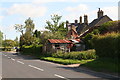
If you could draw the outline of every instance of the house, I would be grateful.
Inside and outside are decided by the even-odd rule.
[[[85,46],[81,46],[82,41],[79,40],[81,39],[73,39],[69,40],[63,39],[48,39],[48,43],[44,46],[44,51],[46,52],[50,52],[51,53],[56,52],[60,50],[64,52],[77,51],[83,50],[81,49]]]
[[[102,24],[109,21],[112,21],[112,19],[111,19],[106,15],[104,15],[104,13],[101,9],[100,11],[100,7],[97,13],[98,17],[97,15],[97,19],[95,19],[90,23],[88,23],[88,16],[86,15],[84,15],[84,21],[82,24],[82,16],[80,16],[80,19],[78,24],[78,20],[74,20],[76,21],[73,23],[69,23],[69,21],[66,21],[66,26],[68,30],[68,32],[67,37],[69,33],[69,38],[71,36],[72,36],[71,39],[72,37],[76,38],[80,37],[80,35],[85,34],[83,33],[89,32],[89,28],[91,30],[93,30],[93,27],[98,27]],[[72,33],[74,32],[75,35],[78,35],[76,37],[72,34],[70,36],[70,33]]]
[[[65,52],[68,51],[68,52],[73,51],[78,51],[85,50],[85,46],[84,43],[80,38],[84,36],[88,33],[92,32],[94,29],[98,27],[102,24],[109,21],[112,21],[112,19],[111,19],[106,15],[104,15],[104,12],[99,8],[98,12],[97,13],[98,17],[97,15],[97,19],[95,19],[90,23],[88,23],[88,16],[86,15],[84,15],[84,22],[82,22],[82,17],[81,15],[78,23],[78,19],[77,21],[76,19],[74,23],[69,23],[69,21],[66,21],[66,26],[68,31],[66,37],[66,39],[48,39],[48,43],[46,45],[44,49],[44,51],[51,52],[55,52],[59,50],[61,50]]]

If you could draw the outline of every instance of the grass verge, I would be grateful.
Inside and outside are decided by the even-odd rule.
[[[97,59],[93,60],[95,61],[88,62],[84,64],[80,65],[83,66],[84,66],[88,68],[96,71],[105,72],[119,73],[120,73],[120,68],[119,70],[120,65],[119,61],[117,59],[105,58],[101,58]]]
[[[40,59],[53,62],[66,65],[71,64],[79,64],[77,63],[82,64],[84,64],[88,62],[93,61],[95,59],[85,60],[80,60],[68,59],[57,58],[51,57],[40,57]]]
[[[105,72],[110,73],[108,72],[113,73],[120,73],[120,68],[119,70],[120,64],[117,60],[118,59],[104,58],[95,59],[83,60],[69,59],[58,58],[50,57],[40,57],[40,59],[53,62],[66,65],[71,64],[81,64],[81,66],[86,67],[93,70],[101,72]]]

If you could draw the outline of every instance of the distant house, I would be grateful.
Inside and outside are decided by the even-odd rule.
[[[104,12],[102,10],[100,10],[100,7],[97,13],[98,16],[97,19],[95,19],[91,23],[88,23],[88,16],[87,15],[84,15],[84,22],[82,23],[82,16],[80,16],[80,19],[78,24],[78,20],[75,20],[75,22],[74,23],[69,23],[69,21],[66,21],[66,26],[68,28],[68,33],[72,33],[73,32],[71,29],[73,29],[77,33],[76,35],[77,35],[77,37],[76,38],[78,38],[78,36],[82,35],[83,34],[87,32],[89,32],[89,28],[91,30],[93,29],[93,27],[97,27],[106,22],[105,22],[112,21],[112,19],[110,19],[107,15],[104,15]],[[72,31],[72,32],[69,31]],[[75,26],[73,27],[73,26]],[[71,35],[72,36],[72,34]],[[73,29],[74,28],[74,29]],[[70,36],[70,35],[69,35]],[[73,37],[74,37],[74,36]]]

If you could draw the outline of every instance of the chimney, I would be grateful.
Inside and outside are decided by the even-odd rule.
[[[78,20],[75,20],[75,23],[78,23]]]
[[[84,24],[88,25],[88,16],[86,15],[84,15]]]
[[[80,24],[82,24],[82,16],[80,16]]]
[[[102,10],[101,11],[99,7],[98,14],[98,18],[102,17],[104,12]]]
[[[68,23],[69,25],[69,21],[67,19],[66,22],[66,27],[68,31],[68,26],[69,26]]]

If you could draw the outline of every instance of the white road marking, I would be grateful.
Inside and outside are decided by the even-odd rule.
[[[55,76],[66,80],[71,80],[69,79],[68,79],[60,75],[56,74],[53,75]]]
[[[64,78],[65,80],[65,77],[55,74],[53,75],[60,78]]]
[[[9,56],[8,58],[10,58]]]
[[[30,65],[28,65],[28,66],[36,69],[41,71],[45,71],[43,69]]]
[[[15,59],[11,58],[11,60],[15,61]]]
[[[8,55],[3,55],[6,56]]]
[[[16,61],[19,63],[24,64],[24,63],[20,61]]]

